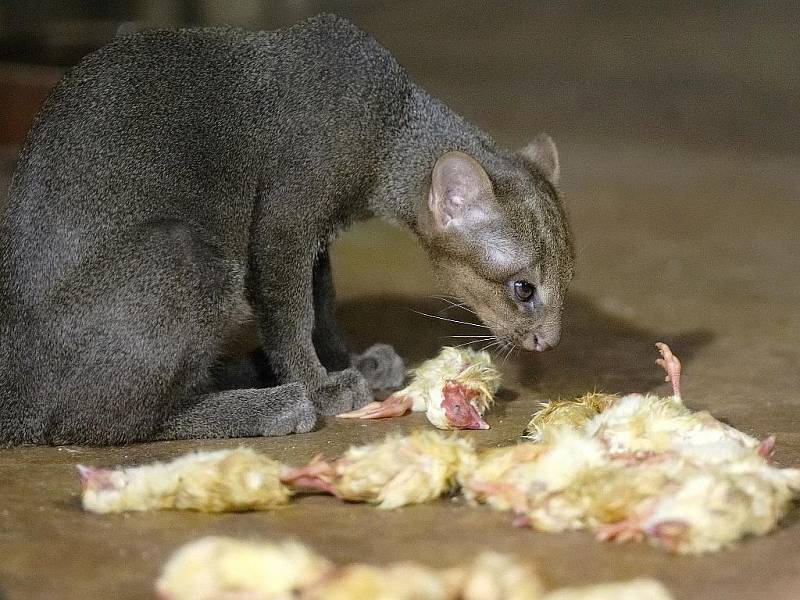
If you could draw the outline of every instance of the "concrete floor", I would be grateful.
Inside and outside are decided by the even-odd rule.
[[[465,433],[483,447],[513,442],[540,400],[598,389],[609,391],[667,391],[654,361],[653,341],[666,340],[685,362],[685,401],[759,437],[776,434],[778,464],[800,467],[800,157],[797,144],[796,106],[800,106],[797,39],[788,33],[797,16],[777,6],[774,16],[740,8],[707,15],[676,8],[646,15],[634,9],[605,14],[567,9],[504,8],[482,16],[478,3],[461,4],[453,15],[433,1],[351,6],[352,17],[394,49],[415,77],[504,142],[515,146],[542,128],[555,135],[563,160],[563,191],[576,234],[579,266],[567,312],[563,342],[553,353],[509,359],[502,367],[506,384],[498,406],[488,415],[491,431]],[[588,533],[546,534],[513,528],[509,516],[445,501],[388,512],[320,497],[306,497],[277,512],[209,516],[183,512],[98,516],[81,513],[74,463],[116,465],[171,458],[191,449],[249,445],[282,460],[302,462],[321,451],[333,456],[348,446],[427,424],[420,416],[377,422],[329,422],[313,433],[282,438],[148,444],[121,448],[22,448],[0,451],[0,586],[10,598],[148,598],[160,566],[177,545],[209,533],[269,539],[296,537],[338,561],[423,560],[435,565],[450,565],[488,547],[536,560],[548,584],[556,586],[649,575],[661,578],[680,599],[800,599],[800,510],[795,509],[775,533],[708,557],[673,557],[646,545],[597,544]],[[343,321],[355,349],[377,341],[390,342],[412,363],[434,354],[447,335],[470,333],[411,312],[440,310],[423,257],[411,237],[376,222],[356,227],[337,243],[335,262]],[[435,25],[452,16],[447,28]]]

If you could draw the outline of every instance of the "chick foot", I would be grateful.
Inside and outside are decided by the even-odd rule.
[[[84,492],[89,491],[113,489],[115,484],[112,479],[113,471],[109,469],[92,467],[81,464],[77,464],[77,468],[81,482],[82,488]]]
[[[757,453],[768,461],[771,459],[775,451],[776,439],[774,435],[769,436],[760,442],[757,448]]]
[[[649,527],[645,531],[646,535],[656,540],[662,546],[668,550],[676,553],[684,542],[689,529],[689,524],[679,521],[673,520],[671,521],[662,521]]]
[[[674,397],[680,400],[681,396],[680,386],[681,370],[681,364],[679,360],[671,351],[668,345],[659,341],[655,344],[661,355],[663,357],[654,361],[665,370],[666,374],[665,381],[671,382],[673,390]]]
[[[382,402],[373,402],[357,410],[337,415],[338,418],[367,419],[376,419],[402,416],[411,411],[413,404],[413,400],[406,396],[394,394]]]
[[[317,491],[333,495],[339,497],[331,482],[335,475],[335,470],[332,464],[325,460],[321,454],[314,457],[307,466],[299,468],[292,468],[288,467],[284,469],[280,476],[281,482],[293,488],[299,488],[305,491]]]

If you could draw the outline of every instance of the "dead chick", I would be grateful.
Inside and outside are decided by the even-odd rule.
[[[331,574],[334,567],[329,562],[299,543],[287,542],[273,544],[245,541],[222,537],[205,537],[180,548],[167,562],[156,584],[157,596],[162,600],[231,600],[235,599],[262,600],[290,600],[297,597],[297,593],[307,589]]]
[[[581,502],[562,501],[567,491],[573,488],[575,484],[606,468],[609,462],[609,458],[600,442],[569,430],[561,430],[550,443],[535,444],[526,442],[513,446],[491,450],[480,455],[476,467],[470,471],[464,471],[461,478],[462,493],[469,501],[487,504],[497,510],[510,510],[523,518],[525,524],[530,524],[542,530],[559,531],[584,527],[586,511]]]
[[[706,411],[693,412],[682,404],[680,389],[681,363],[665,343],[656,343],[661,356],[656,362],[667,372],[667,380],[672,382],[673,394],[670,398],[632,393],[622,397],[605,394],[589,394],[576,400],[551,402],[533,416],[524,433],[525,437],[534,441],[544,441],[553,431],[566,427],[581,431],[602,441],[613,455],[642,455],[669,451],[687,455],[702,456],[705,461],[721,461],[730,460],[752,450],[766,456],[773,450],[774,438],[761,442],[716,419]]]
[[[674,600],[672,594],[657,580],[646,578],[640,578],[624,582],[603,583],[579,587],[565,588],[548,593],[543,600]]]
[[[291,489],[281,481],[281,475],[288,469],[284,465],[250,449],[239,449],[192,453],[169,462],[113,470],[79,465],[78,469],[82,482],[82,503],[85,510],[100,513],[170,509],[184,509],[208,512],[237,511],[270,509],[286,504],[293,493]]]
[[[413,563],[402,563],[381,567],[356,564],[344,567],[302,596],[303,600],[541,600],[543,595],[542,585],[537,573],[530,565],[520,563],[506,555],[493,552],[483,552],[472,563],[448,569],[434,569]]]
[[[383,402],[374,402],[358,410],[338,415],[342,418],[371,419],[400,416],[410,411],[425,412],[428,419],[435,427],[446,430],[461,429],[488,429],[489,425],[483,419],[482,415],[493,403],[494,395],[499,387],[500,374],[493,366],[488,352],[478,352],[468,348],[444,347],[436,357],[427,361],[411,372],[413,380],[409,386],[393,394]]]
[[[342,457],[330,462],[318,457],[306,467],[294,470],[283,479],[295,486],[331,493],[345,500],[377,504],[378,508],[388,509],[430,501],[456,489],[458,473],[473,468],[475,457],[473,446],[466,440],[429,431],[418,431],[406,436],[389,436],[383,442],[349,448]]]
[[[540,577],[532,565],[520,562],[507,555],[495,552],[488,551],[481,553],[468,567],[452,569],[449,573],[449,577],[458,583],[461,590],[460,600],[540,600],[543,596],[543,587]]]
[[[311,587],[300,597],[304,600],[458,600],[458,591],[439,571],[412,563],[400,563],[384,567],[356,564],[339,569],[330,577]]]
[[[744,536],[767,534],[789,510],[793,500],[800,492],[800,469],[775,469],[762,459],[762,465],[741,463],[695,464],[689,461],[664,464],[673,470],[663,483],[660,491],[647,500],[638,504],[625,519],[597,528],[597,534],[600,539],[614,539],[620,541],[646,538],[653,543],[676,553],[693,554],[716,551],[729,546]]]
[[[719,421],[706,412],[692,412],[675,398],[661,398],[651,395],[630,394],[619,399],[585,425],[585,433],[604,442],[613,455],[639,455],[668,452],[694,457],[705,462],[721,462],[733,460],[751,453],[770,454],[775,439],[766,439],[763,446],[758,440]]]

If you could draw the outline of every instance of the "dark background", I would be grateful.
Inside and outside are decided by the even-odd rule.
[[[56,71],[39,71],[33,66],[66,67],[116,34],[156,26],[231,25],[260,29],[277,28],[321,11],[332,11],[347,15],[389,47],[416,78],[488,129],[498,122],[509,128],[534,121],[560,139],[592,135],[614,140],[646,136],[654,142],[701,148],[736,146],[766,154],[798,149],[797,111],[800,106],[800,5],[795,2],[481,2],[401,1],[228,1],[8,0],[0,3],[0,61],[4,62],[0,83],[0,141],[17,141],[21,127],[9,111],[29,112],[37,95],[19,93],[28,88],[46,89]],[[518,123],[507,122],[508,108],[513,107]]]

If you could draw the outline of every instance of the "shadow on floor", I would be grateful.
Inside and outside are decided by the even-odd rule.
[[[498,361],[504,371],[507,385],[517,384],[548,398],[571,396],[593,390],[622,393],[653,390],[663,383],[662,372],[653,364],[658,355],[654,347],[655,341],[665,341],[686,364],[690,363],[697,350],[708,344],[713,336],[709,331],[699,330],[671,335],[638,327],[605,312],[583,295],[573,293],[568,300],[565,312],[562,342],[555,350],[542,354],[520,353],[503,364],[502,357]],[[353,349],[362,349],[377,341],[389,343],[412,365],[435,355],[441,346],[460,343],[464,339],[447,336],[482,333],[478,328],[433,319],[419,314],[415,311],[466,321],[476,320],[469,313],[455,309],[445,310],[447,305],[439,300],[393,296],[378,296],[345,302],[339,308],[339,321]]]

